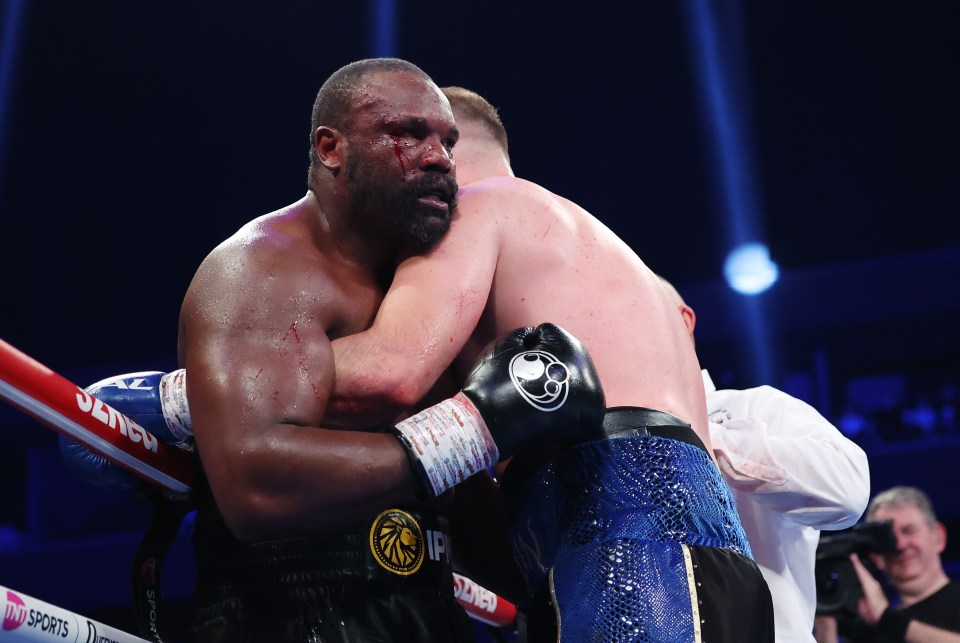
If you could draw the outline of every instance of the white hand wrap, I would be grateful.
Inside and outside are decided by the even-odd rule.
[[[461,393],[431,407],[399,423],[396,427],[400,439],[410,453],[426,484],[435,496],[440,494],[478,472],[496,464],[499,459],[499,451],[482,418],[473,403]]]
[[[163,375],[160,381],[159,390],[162,413],[170,433],[176,437],[178,441],[184,441],[194,436],[186,390],[186,369],[179,369]]]

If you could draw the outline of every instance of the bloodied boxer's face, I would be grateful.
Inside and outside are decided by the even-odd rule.
[[[449,102],[430,80],[405,72],[379,72],[370,75],[365,81],[357,107],[347,120],[345,174],[353,211],[369,220],[371,233],[388,235],[417,250],[425,250],[435,244],[448,230],[455,205],[457,188],[452,150],[458,135]]]

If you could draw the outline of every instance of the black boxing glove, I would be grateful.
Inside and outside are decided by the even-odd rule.
[[[399,423],[395,429],[429,492],[436,496],[472,475],[540,442],[596,433],[601,425],[605,409],[604,394],[591,358],[581,343],[568,332],[553,324],[545,323],[535,328],[527,327],[514,330],[492,344],[478,361],[460,393]]]

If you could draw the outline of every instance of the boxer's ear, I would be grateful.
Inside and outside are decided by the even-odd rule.
[[[339,169],[342,164],[342,159],[346,143],[345,138],[339,130],[326,126],[321,126],[316,129],[313,134],[313,146],[320,163],[332,170]]]
[[[690,306],[683,304],[679,306],[680,313],[686,327],[691,336],[693,335],[696,323],[696,316],[694,311]]]

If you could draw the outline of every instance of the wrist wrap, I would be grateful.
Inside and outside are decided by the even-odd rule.
[[[499,452],[482,418],[473,403],[461,393],[426,409],[396,425],[395,429],[400,440],[408,451],[426,489],[434,496],[438,495],[476,473],[497,463],[499,459]]]
[[[163,375],[160,381],[159,388],[162,414],[170,432],[177,440],[181,442],[193,437],[192,422],[187,398],[186,383],[186,372],[184,368]]]

